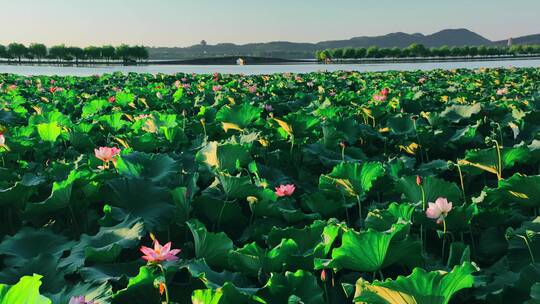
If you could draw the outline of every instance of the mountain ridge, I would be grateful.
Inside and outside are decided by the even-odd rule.
[[[186,59],[225,56],[247,56],[276,57],[288,59],[313,58],[315,52],[322,49],[351,47],[355,48],[375,46],[388,48],[393,47],[403,48],[415,43],[422,44],[427,47],[439,47],[444,45],[453,46],[478,46],[482,45],[491,46],[501,46],[506,45],[508,40],[493,41],[465,28],[445,29],[431,34],[395,32],[377,36],[360,36],[347,39],[322,41],[314,43],[303,42],[275,41],[243,44],[225,43],[220,43],[213,45],[196,45],[185,47],[149,47],[150,59]],[[513,44],[540,44],[540,33],[512,38]]]

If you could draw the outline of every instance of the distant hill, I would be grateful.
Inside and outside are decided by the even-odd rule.
[[[530,35],[513,38],[512,39],[513,44],[540,44],[540,34],[536,34],[534,35]],[[493,42],[497,45],[507,45],[508,40],[502,40],[500,41]]]
[[[196,45],[188,47],[153,47],[149,48],[150,59],[188,59],[210,57],[233,56],[247,56],[270,57],[292,59],[300,59],[313,58],[316,51],[330,48],[361,47],[377,46],[382,47],[398,47],[403,48],[415,43],[419,43],[429,47],[437,47],[445,45],[452,46],[506,45],[507,41],[492,41],[478,34],[466,29],[447,29],[428,35],[417,33],[411,34],[400,32],[387,34],[382,36],[368,36],[356,37],[346,40],[337,40],[314,43],[298,43],[282,41],[263,43],[253,43],[241,45],[230,43],[224,43],[213,45]],[[513,38],[513,44],[540,44],[540,34]]]

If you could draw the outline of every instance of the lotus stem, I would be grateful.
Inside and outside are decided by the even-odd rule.
[[[382,282],[383,280],[384,282],[385,278],[381,269],[379,269],[379,274]]]
[[[291,134],[290,139],[291,143],[290,150],[290,154],[292,154],[294,146],[294,135]]]
[[[475,244],[474,235],[472,229],[472,224],[470,224],[469,227],[469,231],[471,238],[472,252],[473,258],[475,255]]]
[[[418,135],[416,122],[414,119],[413,122],[416,138],[419,146],[419,150],[420,154],[421,162],[424,163],[424,158],[422,150],[423,150],[420,141],[419,135]],[[427,156],[427,151],[426,154]]]
[[[216,229],[219,230],[220,228],[222,215],[224,211],[226,205],[226,201],[224,201],[221,209],[220,210],[218,218],[217,225]]]
[[[422,247],[422,253],[424,253],[426,252],[427,244],[427,230],[425,234],[424,231],[423,224],[421,224],[420,231],[420,235]],[[426,207],[426,203],[425,192],[422,185],[419,185],[422,195],[422,211],[425,212]]]
[[[532,265],[533,263],[534,265],[535,261],[534,256],[531,249],[530,245],[528,241],[528,237],[521,235],[516,235],[519,237],[523,239],[528,249],[530,256]]]
[[[165,304],[169,304],[169,295],[168,288],[166,282],[166,274],[164,269],[162,265],[157,263],[158,267],[162,273],[163,277],[165,281],[163,284],[165,297]]]
[[[323,282],[324,290],[327,302],[327,303],[331,303],[330,300],[327,289],[326,282]]]
[[[491,140],[495,143],[496,147],[497,154],[498,160],[498,168],[497,172],[498,172],[497,176],[498,180],[501,180],[502,178],[502,163],[501,152],[501,148],[497,140]]]
[[[458,162],[456,162],[457,167],[460,179],[460,183],[463,197],[464,203],[466,199],[465,189],[464,188],[464,183],[462,171],[459,164],[459,160]]]
[[[445,258],[445,252],[446,238],[446,234],[447,228],[445,219],[443,217],[443,237],[442,248],[441,259],[443,262],[444,264]]]
[[[356,195],[356,197],[358,205],[359,211],[358,210],[359,218],[359,226],[361,229],[363,220],[362,212],[360,196],[358,195]]]

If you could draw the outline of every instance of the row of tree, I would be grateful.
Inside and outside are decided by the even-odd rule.
[[[488,56],[513,55],[525,55],[540,54],[540,45],[515,45],[508,47],[482,46],[472,46],[454,47],[444,46],[433,48],[428,48],[421,44],[412,44],[405,48],[380,48],[376,46],[372,46],[368,48],[342,48],[317,51],[315,55],[317,60],[322,61],[333,59],[351,59],[374,58],[397,58],[420,57],[445,57]]]
[[[6,46],[0,44],[0,58],[11,59],[15,59],[20,62],[24,58],[31,60],[41,61],[45,59],[60,61],[73,61],[77,62],[82,60],[93,61],[102,61],[121,60],[125,62],[136,61],[148,59],[149,54],[147,48],[143,46],[131,46],[123,44],[116,47],[110,45],[98,47],[99,46],[89,46],[85,48],[61,45],[56,45],[48,48],[43,44],[37,43],[33,43],[28,46],[20,43],[12,43]]]

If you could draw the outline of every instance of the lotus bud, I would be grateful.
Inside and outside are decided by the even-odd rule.
[[[112,207],[110,205],[106,204],[105,204],[103,208],[103,212],[106,214],[110,214],[112,211]]]
[[[414,115],[410,118],[414,121],[417,121],[419,117],[418,115]]]
[[[321,272],[320,278],[322,282],[326,282],[327,280],[327,276],[326,269],[323,269]]]
[[[417,175],[416,178],[416,184],[419,186],[421,186],[423,181],[422,180],[421,176],[419,175]]]

